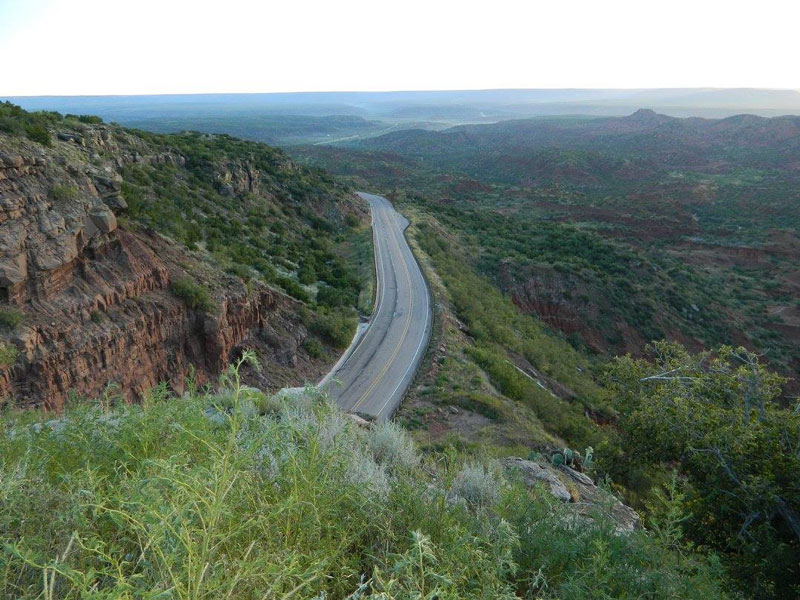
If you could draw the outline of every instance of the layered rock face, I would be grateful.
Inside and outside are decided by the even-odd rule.
[[[62,291],[78,258],[105,246],[114,239],[117,223],[115,215],[102,198],[89,173],[58,173],[43,156],[4,154],[0,156],[0,299],[16,304],[32,301],[48,301]],[[105,179],[112,190],[116,182],[112,179]],[[121,198],[115,196],[118,203],[124,204]]]
[[[120,193],[120,169],[128,162],[165,162],[180,164],[183,159],[177,154],[151,155],[117,148],[107,129],[101,125],[80,136],[61,134],[51,150],[24,139],[0,138],[0,311],[19,314],[23,320],[12,330],[0,331],[0,342],[15,345],[19,354],[11,365],[0,365],[0,399],[10,399],[17,405],[61,408],[71,394],[93,398],[109,390],[133,400],[163,380],[180,392],[192,367],[199,385],[215,377],[243,345],[255,347],[266,365],[259,383],[272,388],[319,370],[299,349],[307,336],[298,303],[281,293],[263,286],[246,287],[240,281],[212,270],[181,247],[153,232],[123,230],[116,219],[127,207]],[[191,310],[169,290],[171,280],[188,272],[210,288],[216,309],[206,312]]]

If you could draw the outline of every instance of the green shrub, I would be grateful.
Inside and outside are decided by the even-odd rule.
[[[16,360],[19,354],[19,353],[16,347],[12,345],[0,342],[0,366],[9,366],[13,364]]]
[[[468,505],[478,508],[487,508],[493,506],[499,500],[503,485],[502,476],[495,465],[488,466],[478,463],[466,463],[457,474],[450,487],[450,493],[452,497],[464,500]]]
[[[800,503],[800,456],[796,450],[800,434],[800,413],[793,408],[785,408],[779,400],[785,380],[765,367],[758,356],[742,348],[723,346],[714,351],[691,354],[677,343],[659,342],[647,348],[655,359],[616,358],[607,375],[620,413],[619,432],[623,447],[618,460],[645,465],[652,472],[677,466],[687,481],[686,530],[697,542],[718,550],[746,592],[756,598],[793,597],[800,588],[800,529],[796,510]]]
[[[352,291],[337,288],[327,285],[323,285],[319,287],[316,299],[318,304],[329,307],[341,307],[354,305],[355,299]]]
[[[208,291],[200,285],[187,276],[175,278],[171,285],[171,290],[178,298],[182,299],[188,308],[205,312],[210,312],[215,308]]]
[[[350,309],[338,309],[330,312],[317,314],[309,326],[310,331],[316,334],[328,342],[335,347],[340,349],[345,348],[349,345],[354,335],[357,324],[357,316],[354,310]]]
[[[305,290],[298,282],[291,278],[279,275],[272,281],[281,287],[288,295],[293,297],[298,300],[305,302],[309,302],[310,298]]]
[[[8,306],[10,307],[0,307],[0,329],[11,330],[15,329],[24,319],[24,313],[18,309]]]
[[[93,115],[82,115],[66,114],[64,118],[71,118],[87,124],[102,124],[103,120],[101,117]]]
[[[76,187],[71,185],[55,185],[50,190],[50,196],[55,200],[61,201],[74,199],[78,196],[78,191]]]
[[[49,132],[44,126],[37,124],[30,124],[24,129],[28,138],[43,145],[48,147],[52,145],[51,137]]]
[[[324,351],[323,347],[320,341],[315,337],[307,337],[303,343],[303,347],[309,355],[313,358],[319,358],[323,355]]]
[[[390,421],[386,421],[375,426],[370,432],[368,439],[368,446],[376,463],[383,466],[390,471],[406,470],[416,467],[420,460],[413,443],[405,431],[398,425]]]
[[[317,276],[316,272],[311,264],[309,264],[309,261],[303,261],[303,262],[298,271],[298,280],[300,283],[308,285],[317,282]]]
[[[21,135],[24,133],[24,129],[22,125],[18,120],[11,117],[5,116],[0,116],[0,131],[10,135]]]

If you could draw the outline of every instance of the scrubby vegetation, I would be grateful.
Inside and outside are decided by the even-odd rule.
[[[0,102],[0,132],[15,136],[25,136],[46,146],[52,146],[52,137],[50,133],[51,128],[66,121],[68,123],[100,124],[103,120],[98,117],[87,115],[73,115],[69,114],[65,116],[55,111],[41,111],[29,112],[10,102]]]
[[[309,326],[311,332],[326,340],[336,348],[343,349],[349,345],[355,333],[356,325],[355,312],[351,309],[338,308],[319,313],[312,321]]]
[[[279,149],[226,136],[192,133],[165,135],[126,129],[87,115],[63,115],[54,112],[31,113],[9,103],[0,103],[0,133],[10,134],[9,148],[34,146],[23,139],[30,127],[38,127],[53,140],[48,155],[68,164],[93,169],[102,164],[119,173],[99,176],[104,192],[120,196],[114,209],[121,227],[151,236],[154,231],[183,245],[191,255],[179,265],[188,275],[174,278],[170,289],[192,309],[214,313],[222,289],[237,285],[230,276],[240,279],[249,291],[265,285],[283,292],[306,306],[294,305],[315,336],[305,347],[311,357],[322,360],[331,358],[331,351],[349,344],[358,321],[358,311],[370,313],[373,293],[372,244],[367,207],[345,186],[320,169],[296,165]],[[81,194],[82,181],[55,182],[47,192],[53,201],[67,203]],[[0,307],[0,333],[16,327],[14,310]]]
[[[532,312],[566,334],[573,345],[604,356],[628,352],[640,353],[649,341],[666,337],[693,344],[695,349],[734,342],[767,355],[770,365],[793,378],[800,365],[794,265],[798,259],[798,176],[793,162],[798,150],[796,117],[766,119],[744,115],[721,120],[676,119],[644,111],[628,117],[543,119],[458,127],[441,132],[406,130],[349,144],[353,147],[292,149],[296,155],[366,187],[390,194],[403,208],[419,208],[436,218],[455,239],[472,265],[528,312]],[[788,389],[795,393],[800,383],[789,382]]]
[[[15,307],[9,306],[2,306],[0,309],[0,330],[13,330],[24,320],[24,313]]]
[[[350,190],[319,168],[296,166],[281,150],[259,143],[245,141],[228,136],[193,133],[162,135],[104,125],[101,119],[87,115],[64,115],[54,112],[28,112],[8,102],[0,104],[0,131],[14,136],[27,136],[49,145],[51,134],[61,135],[65,143],[85,144],[87,137],[102,131],[120,150],[137,156],[122,168],[121,196],[128,206],[120,220],[125,227],[153,229],[185,245],[189,250],[202,253],[204,260],[246,282],[268,283],[316,309],[343,309],[348,307],[368,309],[371,296],[372,271],[364,267],[371,264],[371,238],[365,208],[352,198]],[[77,187],[56,184],[50,191],[52,199],[65,202],[77,196]],[[108,150],[99,147],[98,154],[103,156]],[[348,317],[356,324],[352,311]]]
[[[102,124],[104,120],[100,117],[95,115],[80,115],[68,114],[64,116],[67,119],[73,119],[78,121],[82,123],[91,124]]]
[[[616,360],[607,374],[620,415],[618,426],[624,459],[632,469],[655,468],[665,463],[678,464],[685,479],[685,502],[689,518],[684,526],[692,538],[723,553],[731,570],[753,597],[796,597],[800,590],[800,441],[800,413],[795,406],[786,410],[778,402],[784,380],[761,365],[758,357],[742,348],[722,347],[718,351],[692,355],[679,345],[662,342],[652,346],[653,362],[625,357]]]
[[[578,521],[539,488],[528,489],[490,464],[467,462],[452,451],[447,460],[425,459],[422,469],[412,443],[393,425],[366,432],[314,395],[266,402],[262,394],[241,385],[236,368],[223,375],[224,396],[169,397],[158,387],[139,405],[77,404],[49,422],[37,422],[37,414],[5,414],[0,439],[0,587],[4,596],[20,598],[137,597],[216,598],[311,597],[444,598],[577,598],[620,597],[679,598],[724,598],[717,564],[671,538],[638,531],[620,536],[602,513]]]
[[[593,446],[604,452],[603,434],[587,416],[586,412],[610,419],[613,412],[604,391],[591,376],[598,366],[575,349],[561,336],[530,316],[522,313],[486,278],[467,267],[469,260],[454,241],[454,236],[439,226],[435,220],[413,213],[418,222],[411,229],[411,235],[419,244],[444,287],[443,292],[470,339],[460,343],[455,336],[447,340],[451,350],[426,397],[437,403],[457,405],[480,413],[495,421],[505,422],[510,445],[523,444],[527,449],[567,443],[582,448]],[[494,396],[498,392],[511,403],[504,403]]]
[[[799,358],[791,342],[792,282],[796,213],[790,146],[740,154],[732,142],[703,149],[646,135],[586,140],[586,122],[564,119],[559,136],[542,135],[558,147],[530,148],[528,138],[502,128],[475,144],[451,147],[436,134],[402,133],[383,141],[402,156],[379,152],[323,153],[325,160],[344,160],[338,171],[385,187],[413,221],[409,235],[432,283],[438,304],[433,349],[400,420],[424,442],[417,445],[400,425],[387,422],[364,431],[311,391],[301,396],[268,396],[242,385],[238,373],[250,354],[223,376],[218,393],[199,393],[192,381],[187,395],[174,398],[162,384],[133,406],[120,404],[112,387],[95,403],[74,401],[61,416],[8,412],[0,420],[0,590],[8,597],[154,597],[600,598],[797,597],[800,593],[799,412],[785,392],[787,384],[744,348],[694,354],[674,344],[656,343],[654,360],[642,359],[647,341],[671,336],[709,347],[732,341],[768,350],[770,364],[789,373]],[[370,236],[362,211],[344,199],[348,189],[318,169],[295,166],[278,150],[220,135],[115,132],[147,157],[125,166],[121,192],[129,207],[124,226],[155,229],[248,285],[267,282],[302,302],[306,352],[316,359],[351,342],[359,310],[368,313],[372,300]],[[603,510],[589,519],[578,517],[540,488],[529,489],[491,458],[514,453],[587,470],[642,511],[649,531],[620,535]],[[100,122],[90,117],[31,112],[6,104],[0,106],[0,130],[47,144],[59,126],[85,131]],[[171,290],[192,309],[213,312],[212,290],[188,277],[174,279]],[[0,330],[17,328],[24,314],[11,307],[0,309]],[[0,366],[16,362],[17,348],[0,344]],[[76,190],[55,187],[52,199],[67,201]],[[610,354],[629,349],[639,355],[606,363]],[[433,435],[433,425],[458,424],[446,435]],[[785,244],[765,251],[773,236]]]
[[[213,311],[214,305],[207,290],[187,276],[177,278],[172,282],[171,287],[172,292],[178,297],[184,301],[188,308],[205,312]]]
[[[255,279],[276,285],[295,298],[307,302],[314,300],[322,306],[356,306],[361,283],[340,249],[346,239],[334,235],[337,224],[329,215],[322,216],[323,209],[336,205],[345,191],[320,170],[291,168],[288,160],[279,150],[221,135],[213,136],[190,133],[166,136],[137,132],[141,137],[153,145],[179,153],[186,161],[185,167],[172,164],[132,165],[125,168],[122,190],[132,219],[181,241],[190,249],[204,248],[233,274],[246,280]],[[245,189],[234,190],[234,177],[249,181]],[[354,234],[360,225],[360,219],[350,228]],[[318,285],[319,291],[308,289]]]
[[[0,366],[8,366],[13,364],[16,360],[19,354],[17,348],[13,345],[0,342]]]
[[[796,269],[800,215],[797,209],[797,118],[734,117],[720,121],[672,119],[644,111],[623,119],[558,119],[459,127],[445,132],[402,131],[338,148],[294,149],[296,156],[391,197],[412,221],[411,233],[442,308],[427,373],[399,415],[429,449],[440,450],[449,442],[478,453],[539,452],[566,462],[568,450],[592,448],[593,468],[646,515],[651,530],[676,540],[675,547],[704,547],[718,552],[728,580],[748,598],[797,597],[800,518],[797,412],[798,324]],[[647,352],[648,342],[665,338],[680,341],[691,349],[657,343],[655,360]],[[462,475],[467,488],[483,467],[472,467]],[[606,361],[626,352],[633,354],[607,368]]]
[[[430,396],[500,419],[521,418],[525,407],[535,413],[540,429],[530,429],[529,448],[553,447],[552,433],[572,448],[594,447],[598,475],[608,475],[657,528],[664,509],[659,503],[662,486],[669,483],[669,470],[679,466],[673,509],[682,512],[677,535],[683,544],[695,544],[719,552],[733,586],[749,596],[761,598],[794,597],[800,591],[797,567],[800,554],[800,503],[795,482],[799,480],[800,412],[785,406],[784,379],[766,369],[753,352],[726,347],[694,355],[676,344],[656,344],[656,361],[619,358],[607,375],[601,376],[604,362],[572,348],[564,338],[519,310],[484,277],[463,267],[468,261],[456,236],[429,216],[412,212],[418,223],[412,231],[443,284],[448,298],[471,339],[462,352],[505,398],[513,400],[519,408],[514,417],[479,409],[503,405],[485,394],[481,376],[469,378],[463,360],[446,359]],[[520,365],[531,365],[540,380],[523,371]],[[466,397],[478,400],[471,405],[457,399]],[[613,423],[613,427],[597,427],[597,423]],[[491,248],[491,237],[482,244]]]
[[[48,129],[48,125],[60,120],[61,116],[57,113],[40,111],[30,113],[7,101],[0,103],[0,131],[10,135],[25,136],[34,141],[46,146],[51,146],[51,137]]]

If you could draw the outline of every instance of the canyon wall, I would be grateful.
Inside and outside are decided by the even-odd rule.
[[[143,227],[122,228],[117,222],[127,207],[122,195],[120,170],[126,163],[167,162],[180,166],[184,158],[172,152],[148,155],[145,148],[119,148],[105,126],[90,128],[84,135],[60,134],[51,149],[27,140],[0,136],[0,310],[6,317],[6,327],[0,331],[0,342],[18,351],[12,364],[0,364],[0,397],[22,406],[62,407],[72,394],[93,399],[110,390],[132,401],[163,380],[180,393],[186,377],[193,368],[198,385],[212,380],[243,346],[255,347],[265,367],[256,382],[268,388],[316,376],[322,367],[301,350],[307,334],[301,304],[278,291],[259,284],[245,286],[241,281],[209,266],[187,249]],[[177,277],[189,277],[209,290],[214,307],[211,311],[193,310],[171,292],[170,283]],[[235,193],[241,174],[251,188],[257,176],[243,167],[224,183]],[[11,327],[9,320],[21,321]]]

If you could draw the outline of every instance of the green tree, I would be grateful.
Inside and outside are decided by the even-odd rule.
[[[653,361],[618,358],[610,369],[609,383],[616,396],[621,441],[629,461],[650,464],[677,464],[687,483],[686,505],[691,516],[686,531],[700,543],[711,546],[726,556],[731,573],[742,579],[754,597],[796,597],[800,592],[800,515],[800,411],[784,408],[778,401],[784,379],[764,368],[756,355],[744,349],[725,346],[716,351],[691,354],[678,344],[661,342],[648,347],[655,357]]]

